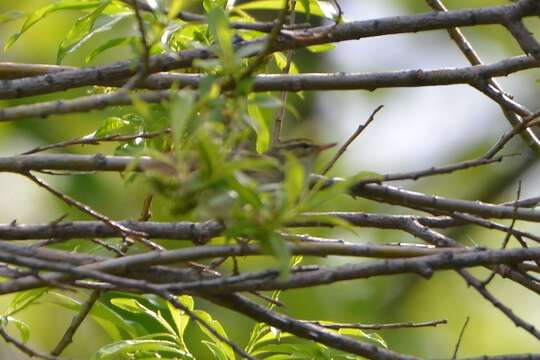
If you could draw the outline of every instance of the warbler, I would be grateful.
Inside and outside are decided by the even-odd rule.
[[[277,160],[276,167],[254,170],[249,170],[244,172],[247,176],[254,180],[259,184],[279,183],[283,180],[284,176],[283,166],[285,165],[288,155],[296,158],[302,165],[305,172],[305,179],[313,172],[316,159],[319,154],[323,151],[334,147],[337,143],[318,144],[308,139],[302,138],[297,138],[278,143],[274,145],[265,153],[261,156]]]

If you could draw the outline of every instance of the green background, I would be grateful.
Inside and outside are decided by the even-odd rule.
[[[448,319],[448,324],[433,328],[378,331],[393,350],[428,358],[450,358],[465,317],[471,316],[460,351],[461,357],[539,351],[539,345],[528,333],[517,328],[497,310],[471,289],[454,272],[440,272],[429,281],[413,276],[400,276],[348,282],[310,289],[287,291],[280,299],[288,306],[280,311],[302,319],[371,323]],[[417,182],[404,183],[408,188],[449,196],[498,202],[511,200],[515,195],[517,179],[523,180],[525,194],[539,194],[535,166],[519,176],[512,174],[523,159],[516,159],[497,165]],[[143,182],[126,185],[117,173],[60,177],[45,177],[51,184],[113,218],[136,218],[147,190]],[[56,116],[0,124],[0,155],[10,155],[40,145],[88,134],[95,130],[107,116],[122,113],[117,110]],[[291,137],[298,135],[341,142],[356,122],[366,119],[374,104],[400,103],[408,90],[365,92],[348,92],[349,107],[357,101],[370,106],[354,117],[334,119],[321,118],[320,106],[327,106],[321,114],[332,114],[335,109],[321,99],[326,95],[307,93],[307,102],[297,104],[303,119],[288,122],[287,134]],[[21,223],[48,222],[67,212],[70,219],[85,219],[84,215],[70,209],[20,176],[0,174],[0,223],[16,220]],[[44,20],[29,31],[8,52],[0,52],[0,60],[34,63],[54,63],[58,45],[77,16],[77,12],[62,12]],[[66,329],[73,314],[49,303],[27,309],[20,317],[32,326],[31,345],[43,350],[51,350]],[[485,128],[485,134],[481,128],[473,139],[464,135],[464,141],[447,152],[437,147],[433,157],[423,158],[423,153],[432,151],[431,145],[446,141],[436,135],[429,141],[419,141],[413,149],[419,153],[416,159],[408,159],[406,164],[418,164],[412,170],[435,164],[425,161],[452,162],[482,154],[497,137],[492,128]],[[381,159],[373,169],[369,159],[383,148],[393,146],[384,138],[393,136],[391,125],[384,125],[384,132],[365,133],[368,149],[354,146],[334,171],[334,175],[349,175],[359,171],[390,171],[403,165],[394,158]],[[537,297],[521,288],[497,277],[489,287],[496,296],[532,324],[540,327],[540,309]],[[519,55],[519,48],[500,27],[482,27],[466,30],[474,44],[486,52],[488,60],[497,61],[496,56]],[[64,355],[68,359],[87,359],[100,346],[110,341],[95,323],[87,320]],[[221,321],[232,338],[242,344],[246,341],[253,322],[243,317],[198,300],[197,306],[206,308]],[[401,233],[359,228],[355,233],[318,232],[319,235],[342,237],[350,241],[411,242],[415,240]],[[301,71],[342,71],[332,53],[317,55],[299,51],[298,64]],[[497,232],[465,228],[453,235],[465,243],[498,247],[505,236]],[[521,101],[534,108],[538,95],[536,80],[539,74],[535,69],[519,76],[514,85]],[[364,201],[352,200],[344,197],[326,205],[328,209],[402,213],[407,211]],[[423,1],[364,1],[358,1],[367,11],[376,3],[394,11],[390,15],[428,11]],[[484,118],[498,131],[508,128],[496,105],[484,101],[478,105],[484,112],[471,108],[468,121]],[[448,109],[438,109],[425,102],[415,113],[418,121],[428,123],[436,121],[439,113],[451,111],[452,104],[460,99],[447,98]],[[47,2],[34,0],[2,0],[0,4],[0,12],[16,9],[31,12]],[[97,40],[85,45],[77,53],[66,58],[66,64],[80,66],[91,49],[110,35],[100,35]],[[190,325],[187,342],[203,359],[211,356],[200,345],[201,334]],[[111,63],[130,54],[125,48],[100,55],[93,64]],[[165,201],[157,198],[152,209],[155,220],[171,220]],[[447,1],[450,8],[508,3],[503,1],[475,1]],[[454,48],[443,32],[436,32],[432,46],[434,55],[444,47]],[[411,55],[417,51],[415,46],[426,46],[423,35],[403,35]],[[115,145],[102,145],[98,147],[69,148],[75,153],[112,152]],[[19,21],[0,26],[0,44],[21,25]],[[85,94],[85,89],[39,97],[38,100],[73,97]],[[5,344],[0,344],[0,359],[13,359],[20,355]],[[457,65],[431,62],[431,58],[418,59],[418,63],[434,68]],[[0,102],[0,107],[37,101],[33,98]],[[398,136],[413,139],[418,133],[404,129]],[[519,140],[512,143],[513,151],[526,151]],[[329,258],[319,262],[335,265],[346,260]],[[384,120],[391,124],[408,120],[397,116]],[[9,304],[10,296],[1,296],[0,310]],[[517,224],[530,231],[539,231],[538,225]],[[539,30],[538,19],[527,22],[534,31]],[[393,51],[381,42],[380,54]],[[371,55],[351,51],[350,56],[366,57]],[[342,0],[347,15],[351,0]],[[470,130],[462,126],[455,131],[464,134]],[[395,69],[406,68],[396,59]],[[438,92],[439,87],[420,91]],[[338,45],[340,49],[347,49],[347,43]],[[172,248],[178,245],[170,242],[164,244]],[[340,122],[341,130],[335,128],[335,121]],[[486,271],[477,270],[477,274],[487,275]],[[374,63],[371,68],[356,71],[375,70]],[[273,260],[261,260],[270,265]]]

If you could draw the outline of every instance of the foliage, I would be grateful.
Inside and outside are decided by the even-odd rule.
[[[275,20],[284,11],[296,12],[303,22],[339,25],[345,21],[336,1],[298,0],[293,9],[283,8],[290,1],[276,0],[229,1],[223,0],[140,0],[135,7],[131,0],[55,0],[26,13],[12,10],[0,15],[0,25],[21,21],[18,30],[8,38],[4,49],[8,51],[39,23],[58,14],[77,14],[56,50],[56,63],[92,64],[120,50],[130,51],[126,63],[134,77],[123,88],[95,86],[88,91],[90,95],[128,96],[131,107],[104,112],[99,124],[77,140],[81,144],[95,144],[111,140],[118,142],[113,153],[134,159],[120,176],[126,188],[148,189],[141,221],[150,218],[150,202],[156,197],[163,218],[202,224],[212,221],[225,230],[212,238],[192,239],[194,243],[210,241],[214,245],[257,246],[271,261],[272,280],[284,282],[296,274],[316,269],[289,250],[302,236],[293,234],[290,227],[307,219],[322,226],[355,231],[344,215],[316,213],[364,182],[379,183],[389,180],[385,176],[366,170],[330,186],[311,175],[318,172],[320,147],[303,138],[286,142],[276,141],[276,120],[287,114],[299,117],[300,113],[282,93],[254,91],[255,75],[276,72],[300,73],[289,52],[269,51],[276,39],[245,26],[239,28],[234,24],[284,26],[278,22],[263,22],[269,17]],[[109,338],[109,343],[95,350],[92,359],[195,359],[211,353],[213,358],[227,360],[239,358],[239,353],[231,346],[234,329],[198,301],[200,293],[189,291],[167,302],[158,289],[151,294],[106,290],[90,307],[88,315]],[[243,350],[251,356],[263,359],[357,359],[361,358],[315,341],[309,341],[261,322],[254,324]],[[23,346],[30,340],[33,328],[21,317],[29,308],[51,303],[72,314],[84,314],[87,291],[69,291],[72,284],[98,288],[107,286],[95,279],[65,284],[67,289],[41,288],[17,292],[0,317],[0,328],[16,330]],[[113,251],[117,257],[140,252],[144,245],[158,251],[181,245],[150,241],[126,231],[122,225],[64,195],[55,194],[68,204],[112,227],[120,239],[95,240],[97,247],[52,240],[40,244],[72,253]],[[150,56],[169,55],[171,60],[180,51],[201,51],[204,55],[188,67],[175,71],[177,75],[198,74],[200,83],[194,89],[175,82],[163,102],[147,102],[143,99],[149,92],[139,88],[158,67]],[[227,281],[243,275],[238,268],[258,266],[229,255],[204,264],[188,263],[178,271],[189,269],[196,274],[211,274],[216,281],[225,271]],[[322,331],[374,345],[378,351],[385,351],[388,343],[379,334],[346,327],[334,330],[330,321],[317,321]],[[381,224],[380,228],[400,229],[420,238],[446,238],[426,227],[412,215],[397,225]],[[411,209],[427,210],[439,217],[460,216],[461,212],[440,211],[412,204]],[[397,174],[397,179],[413,179],[438,173],[438,168],[411,174]],[[305,46],[312,54],[335,49],[333,43]],[[267,309],[273,311],[282,294],[274,290],[270,300],[264,299]],[[418,265],[413,271],[427,277],[434,269]],[[39,272],[30,265],[30,270],[16,276],[33,278]],[[324,32],[313,35],[315,39],[326,36]],[[418,247],[421,251],[434,249],[430,246]],[[508,231],[512,234],[515,218]],[[61,219],[48,225],[55,227]],[[416,80],[422,81],[419,70]]]
[[[308,170],[293,152],[286,151],[277,158],[265,155],[270,148],[271,122],[283,105],[295,114],[295,109],[285,104],[275,94],[251,94],[251,76],[243,78],[243,71],[248,64],[234,49],[234,35],[249,40],[259,35],[256,31],[244,30],[234,33],[229,27],[229,21],[255,22],[249,11],[280,10],[283,1],[248,1],[237,6],[227,6],[226,1],[203,0],[202,4],[209,23],[191,23],[180,20],[175,15],[191,5],[189,1],[147,2],[156,12],[143,14],[152,55],[207,46],[215,48],[217,59],[195,61],[194,68],[209,75],[198,90],[177,90],[170,102],[150,106],[139,99],[137,93],[132,94],[135,112],[107,118],[97,130],[85,137],[92,138],[172,130],[162,136],[148,139],[138,137],[118,144],[115,153],[119,155],[151,156],[160,163],[144,170],[144,180],[131,175],[125,178],[127,182],[140,181],[149,182],[154,192],[168,199],[173,215],[192,220],[218,219],[226,225],[225,239],[245,242],[255,240],[277,258],[285,275],[289,268],[290,256],[283,240],[275,233],[299,214],[344,191],[345,186],[317,192],[316,197],[308,188]],[[92,307],[90,315],[114,341],[95,352],[93,359],[194,358],[184,337],[191,316],[172,305],[154,297],[119,294],[108,301],[100,301]],[[69,10],[77,10],[81,13],[58,47],[56,63],[61,64],[65,58],[101,33],[113,33],[121,22],[129,22],[133,29],[132,35],[120,38],[110,37],[102,43],[95,43],[86,58],[87,62],[119,46],[131,45],[134,62],[142,56],[132,8],[126,2],[114,0],[59,0],[38,9],[26,16],[23,26],[5,42],[6,51],[33,26],[54,13]],[[256,357],[269,359],[290,358],[353,358],[349,355],[332,350],[321,344],[305,342],[262,324],[256,324],[246,350]],[[12,316],[43,298],[71,311],[80,311],[82,305],[80,301],[66,294],[44,290],[33,290],[19,293],[2,319],[6,323],[14,323],[25,342],[30,334],[29,326]],[[203,342],[217,359],[236,359],[233,349],[200,326],[207,339]],[[333,17],[325,1],[303,0],[297,4],[296,11],[307,16]],[[226,339],[227,335],[223,326],[208,313],[194,308],[194,299],[186,295],[177,299],[181,304],[208,323]],[[293,73],[297,72],[294,64],[287,64],[286,55],[278,52],[263,67],[283,69],[289,65]],[[356,329],[346,335],[385,342]],[[156,332],[154,327],[141,325],[140,317],[150,319],[161,329]],[[237,83],[233,91],[225,91],[222,86],[232,79]],[[19,13],[10,12],[1,18],[11,22],[19,17]],[[331,46],[313,46],[315,52],[330,50]],[[109,89],[95,87],[93,93],[107,93]],[[344,225],[339,219],[327,218],[329,222]],[[278,292],[273,297],[277,302]]]

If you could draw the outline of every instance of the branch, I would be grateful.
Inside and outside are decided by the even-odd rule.
[[[403,322],[395,323],[373,324],[349,323],[337,323],[322,321],[306,321],[308,322],[329,329],[333,329],[337,330],[342,329],[349,329],[372,330],[384,330],[393,329],[414,328],[431,327],[435,327],[442,324],[446,324],[449,322],[444,319],[443,320],[439,320],[420,322]]]
[[[167,128],[162,130],[149,132],[144,132],[131,135],[112,134],[100,137],[96,137],[95,134],[74,139],[37,147],[31,149],[20,154],[21,155],[29,155],[53,149],[77,145],[99,145],[103,142],[118,142],[129,141],[139,139],[151,139],[165,134],[169,134],[171,130]]]
[[[359,21],[336,25],[331,25],[331,31],[325,26],[305,30],[281,31],[286,35],[277,39],[271,51],[282,51],[295,48],[303,48],[307,46],[331,43],[385,35],[443,29],[459,26],[464,26],[496,24],[504,24],[509,17],[518,18],[539,15],[540,9],[523,6],[523,0],[515,4],[501,6],[405,16],[389,17],[371,20]],[[0,99],[17,98],[65,90],[72,88],[124,80],[134,75],[137,71],[132,66],[131,61],[121,61],[110,65],[74,70],[63,71],[35,77],[4,81],[0,83]],[[215,58],[215,54],[208,48],[181,51],[177,53],[154,56],[149,59],[148,72],[152,73],[192,67],[194,59],[204,59]],[[237,50],[255,49],[266,42],[267,38],[263,37],[250,41],[245,41],[236,45]],[[249,50],[245,56],[255,56],[257,51]]]
[[[119,237],[118,232],[114,229],[100,221],[76,221],[74,222],[63,222],[55,224],[40,224],[34,225],[16,224],[4,224],[0,225],[0,239],[7,240],[23,240],[48,238],[61,239],[90,238],[100,238]],[[197,243],[205,243],[210,239],[219,235],[223,232],[223,227],[218,221],[210,221],[198,223],[186,222],[143,222],[126,220],[116,222],[126,228],[132,229],[138,232],[147,234],[149,238],[154,239],[191,240]]]
[[[5,331],[4,327],[0,327],[0,337],[7,343],[11,343],[19,350],[26,355],[31,358],[39,358],[47,360],[60,360],[56,356],[52,356],[47,354],[36,351],[30,348],[23,343],[19,341],[11,336]]]
[[[486,218],[512,219],[514,215],[513,207],[496,205],[481,202],[447,198],[439,196],[434,196],[410,191],[395,187],[375,184],[366,184],[368,185],[353,186],[349,189],[352,196],[359,196],[387,203],[408,207],[425,209],[425,208],[455,212],[462,212],[471,214]],[[540,222],[540,211],[535,209],[519,208],[515,211],[516,219],[536,222]]]
[[[518,56],[487,65],[482,65],[448,69],[426,70],[417,69],[388,72],[358,73],[342,73],[281,75],[267,74],[254,76],[253,92],[286,91],[291,92],[325,90],[366,90],[371,91],[380,88],[434,86],[464,84],[477,85],[479,78],[486,78],[502,76],[539,66],[540,62],[531,57],[523,56]],[[104,94],[82,97],[70,100],[59,100],[0,109],[0,121],[16,120],[21,118],[34,116],[45,117],[49,115],[90,111],[112,106],[130,105],[132,101],[131,97],[123,91],[111,94]],[[193,74],[160,73],[148,77],[142,86],[149,89],[159,90],[168,89],[174,86],[183,87],[197,87],[205,79],[205,75]],[[145,102],[160,102],[169,98],[169,92],[144,92],[136,94]],[[94,85],[98,84],[116,86],[121,85],[116,81],[102,81],[85,85]],[[45,87],[42,92],[40,85],[35,86],[37,93],[28,94],[48,93],[49,89]],[[530,115],[530,111],[520,108],[520,113]],[[36,82],[40,78],[28,78],[29,82]],[[0,100],[2,97],[2,89],[0,85]]]
[[[243,291],[280,290],[309,287],[356,279],[363,279],[372,277],[410,273],[415,274],[428,278],[432,275],[434,271],[465,268],[469,267],[519,263],[523,261],[540,259],[540,248],[493,250],[481,250],[458,253],[451,252],[408,259],[397,259],[378,261],[366,264],[349,264],[332,268],[324,268],[308,269],[301,271],[302,269],[293,270],[287,279],[279,279],[279,270],[269,270],[210,280],[204,280],[191,283],[161,285],[167,290],[172,292],[197,291],[202,291],[213,294]]]
[[[455,42],[458,47],[472,65],[483,65],[483,61],[459,28],[451,28],[447,30],[451,39]],[[487,94],[490,93],[492,88],[496,90],[502,100],[507,100],[506,92],[504,90],[493,78],[489,78],[477,83],[476,87],[481,91]],[[504,114],[510,124],[515,128],[521,124],[521,120],[518,114],[508,110],[511,108],[508,102],[502,103],[499,101]],[[533,131],[530,129],[526,129],[526,132],[519,133],[533,150],[540,150],[540,142]],[[446,12],[448,10],[440,0],[425,0],[434,10]]]
[[[33,259],[11,254],[0,253],[0,260],[10,263],[17,263],[18,265],[55,271],[81,278],[91,278],[120,286],[126,289],[136,289],[141,291],[158,295],[170,302],[176,307],[187,313],[193,320],[198,322],[220,340],[232,347],[234,351],[243,357],[251,359],[253,358],[239,348],[233,343],[223,337],[197,315],[178,302],[174,296],[162,286],[153,285],[144,281],[129,279],[113,275],[106,274],[89,268],[76,268],[70,265],[60,264],[41,260]],[[301,328],[296,326],[297,331],[304,330],[299,335],[331,346],[338,341],[337,344],[346,343],[342,347],[355,354],[362,355],[385,354],[388,356],[396,356],[391,359],[410,359],[373,345],[365,344],[355,340],[329,332],[309,324],[305,324]],[[319,330],[306,334],[305,329]]]
[[[93,306],[98,300],[101,294],[101,291],[93,291],[88,299],[82,304],[80,309],[76,316],[74,316],[71,323],[69,327],[55,347],[51,354],[55,356],[59,356],[68,345],[73,341],[73,337],[75,333],[90,312]]]
[[[497,299],[483,286],[481,282],[468,272],[464,270],[459,270],[458,272],[467,283],[470,287],[471,286],[476,289],[482,296],[511,320],[516,326],[521,328],[528,332],[540,341],[540,332],[531,324],[523,320],[519,317],[513,313],[513,312],[510,308],[503,304]]]
[[[217,304],[243,314],[253,319],[297,336],[315,341],[331,347],[372,359],[409,360],[416,359],[410,356],[401,355],[377,346],[360,342],[348,337],[327,330],[322,327],[307,323],[272,311],[239,295],[233,294],[229,295],[210,296],[204,295],[205,298]]]

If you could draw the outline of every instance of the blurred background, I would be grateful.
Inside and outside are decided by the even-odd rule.
[[[486,151],[509,126],[497,105],[474,89],[465,85],[457,86],[377,90],[373,92],[359,91],[306,93],[306,102],[300,102],[294,94],[290,99],[298,108],[300,120],[288,115],[285,137],[304,136],[321,140],[343,142],[379,104],[386,105],[375,121],[349,149],[333,171],[333,175],[348,176],[363,171],[383,173],[420,169],[476,157]],[[477,356],[540,351],[537,341],[514,325],[452,272],[442,272],[427,281],[415,276],[401,276],[349,282],[311,289],[288,291],[280,297],[287,306],[282,311],[302,319],[371,323],[447,319],[449,324],[433,328],[378,331],[392,350],[427,358],[450,358],[462,326],[467,316],[471,318],[461,345],[459,356]],[[425,33],[388,36],[338,44],[336,51],[320,54],[298,51],[296,61],[301,72],[364,72],[422,68],[429,69],[467,66],[466,60],[443,30]],[[518,181],[522,180],[522,198],[540,194],[539,167],[535,161],[528,160],[530,155],[517,137],[506,151],[524,153],[502,163],[446,176],[399,184],[409,189],[446,196],[495,202],[509,201],[515,198]],[[39,145],[65,140],[91,133],[109,116],[121,113],[114,109],[101,112],[56,116],[0,124],[0,155],[12,155]],[[143,183],[126,184],[118,174],[87,175],[44,177],[54,186],[113,218],[137,218],[146,190]],[[38,223],[51,221],[68,212],[70,219],[85,219],[84,215],[67,208],[57,200],[22,177],[9,174],[0,174],[0,222]],[[0,52],[0,61],[54,64],[59,43],[79,14],[75,12],[62,12],[45,19],[30,30],[7,52]],[[38,349],[51,350],[68,326],[73,313],[51,304],[30,307],[19,316],[33,327],[30,343]],[[340,0],[347,20],[357,20],[430,11],[422,0]],[[521,54],[520,49],[508,34],[497,25],[463,29],[486,63]],[[533,325],[540,327],[540,309],[538,297],[497,277],[489,287],[495,295]],[[540,71],[535,69],[500,79],[500,83],[518,101],[534,111],[538,106]],[[72,359],[88,359],[98,347],[111,341],[91,319],[85,323],[64,355]],[[413,238],[398,232],[362,229],[355,233],[330,231],[316,233],[357,242],[415,242]],[[199,301],[197,306],[206,308],[224,324],[230,336],[240,343],[245,343],[253,323],[248,319]],[[504,237],[500,233],[466,227],[448,233],[465,244],[499,247]],[[327,209],[407,214],[407,210],[345,198],[326,205]],[[2,0],[0,4],[0,13],[11,10],[31,12],[47,2],[42,0]],[[481,0],[447,0],[449,9],[504,4],[509,2]],[[80,66],[96,42],[91,42],[65,59],[65,64]],[[93,65],[109,63],[129,55],[126,49],[106,52],[93,61]],[[190,326],[188,346],[193,346],[203,359],[211,356],[198,344],[201,334]],[[163,200],[158,198],[152,209],[155,220],[171,220]],[[0,45],[21,26],[21,21],[0,25]],[[114,144],[95,147],[68,148],[74,153],[113,152]],[[0,359],[24,359],[10,346],[0,343]],[[83,95],[86,90],[75,90],[59,94],[40,96],[39,100]],[[34,98],[0,102],[1,107],[36,101]],[[539,19],[527,20],[528,27],[537,34],[540,29]],[[539,232],[540,225],[517,224],[530,232]],[[10,296],[1,296],[0,311],[10,302]],[[335,265],[337,260],[330,258],[320,262]],[[96,41],[101,43],[108,35],[101,35]],[[485,277],[487,272],[475,271]]]

